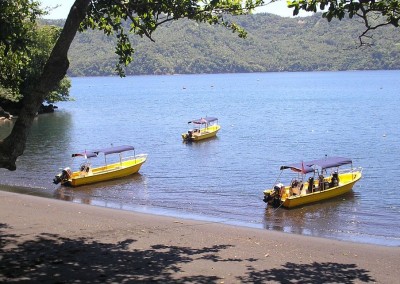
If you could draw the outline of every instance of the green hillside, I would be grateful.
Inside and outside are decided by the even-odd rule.
[[[238,17],[236,21],[248,31],[248,37],[244,40],[222,27],[182,20],[170,23],[159,28],[153,35],[155,43],[146,38],[132,37],[132,41],[136,51],[134,61],[126,71],[126,75],[149,74],[229,73],[240,72],[301,71],[400,69],[400,36],[396,28],[386,27],[375,32],[372,47],[359,48],[358,36],[365,29],[356,19],[328,22],[319,15],[302,18],[284,18],[270,14],[256,14]],[[114,40],[97,31],[88,31],[77,36],[69,52],[70,62],[69,76],[94,76],[115,75],[116,57],[114,53]]]

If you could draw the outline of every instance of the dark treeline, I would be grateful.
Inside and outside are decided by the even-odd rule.
[[[256,14],[238,17],[235,21],[248,31],[247,39],[242,39],[222,27],[195,23],[183,20],[169,23],[157,30],[153,35],[154,43],[146,38],[132,37],[132,42],[135,49],[134,61],[126,70],[126,75],[155,74],[235,73],[244,72],[306,71],[371,70],[400,69],[400,36],[396,28],[386,27],[375,32],[371,41],[374,46],[359,48],[358,36],[364,31],[363,25],[354,20],[333,21],[329,23],[319,15],[302,18],[284,18],[269,14]],[[91,31],[77,35],[69,54],[71,64],[69,70],[69,76],[94,76],[115,75],[116,56],[114,52],[114,40],[97,31]],[[49,21],[53,24],[61,24],[61,21]]]

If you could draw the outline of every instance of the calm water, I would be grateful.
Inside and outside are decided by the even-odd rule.
[[[400,164],[399,160],[400,136],[400,95],[400,71],[363,72],[272,73],[130,77],[124,78],[73,78],[71,92],[74,102],[60,103],[57,113],[36,117],[25,154],[18,160],[18,170],[12,173],[0,168],[0,184],[27,187],[17,191],[68,200],[75,202],[158,214],[226,223],[336,239],[396,246],[400,246]],[[274,184],[281,164],[319,158],[325,155],[351,156],[354,165],[363,167],[364,178],[356,184],[352,193],[324,203],[291,210],[267,208],[262,199],[262,191]],[[137,153],[149,153],[148,160],[137,175],[127,178],[79,188],[74,190],[52,184],[52,180],[58,169],[71,164],[70,154],[75,151],[108,146],[112,144],[134,144]],[[187,121],[207,115],[218,117],[222,128],[217,138],[194,144],[183,144],[180,135],[188,129]],[[11,123],[2,123],[0,127],[0,139],[11,130]]]

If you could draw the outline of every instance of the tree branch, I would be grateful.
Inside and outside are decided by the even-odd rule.
[[[65,75],[69,66],[67,55],[70,46],[79,28],[80,24],[86,16],[87,9],[91,1],[89,0],[76,0],[72,6],[60,36],[57,41],[43,70],[40,78],[33,90],[31,94],[25,96],[22,102],[23,106],[12,130],[10,135],[0,142],[0,167],[12,170],[16,170],[16,161],[19,156],[23,154],[30,128],[40,106],[49,92],[55,89],[58,83]]]

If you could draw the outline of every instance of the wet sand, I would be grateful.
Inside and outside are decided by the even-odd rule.
[[[118,210],[32,196],[0,191],[0,282],[53,283],[112,283],[135,282],[146,283],[150,282],[163,283],[367,283],[397,283],[400,276],[398,265],[400,258],[400,248],[362,244],[289,234],[265,230],[231,226],[217,223],[196,221]]]

